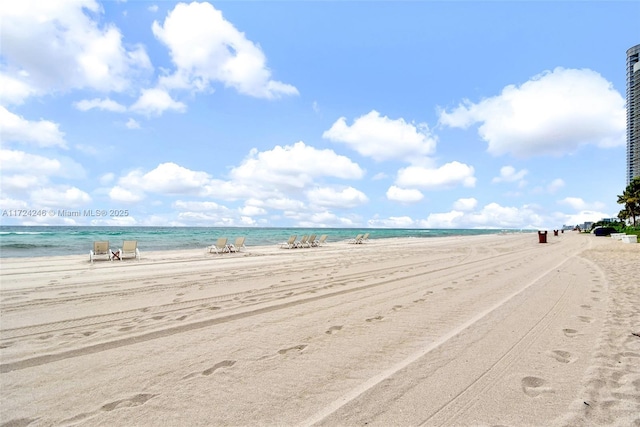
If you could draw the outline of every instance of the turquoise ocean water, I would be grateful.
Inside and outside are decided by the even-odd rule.
[[[361,233],[370,233],[370,239],[402,237],[424,238],[444,236],[490,234],[509,232],[522,232],[522,230],[470,229],[379,229],[365,228],[361,229],[333,228],[308,229],[302,228],[262,228],[176,227],[87,227],[75,226],[71,227],[57,226],[0,226],[0,258],[17,257],[36,257],[60,255],[88,254],[94,241],[109,241],[112,249],[117,249],[124,240],[137,240],[141,252],[203,248],[214,243],[218,237],[227,237],[231,243],[238,237],[246,236],[246,247],[254,246],[277,245],[295,234],[300,237],[306,234],[328,235],[327,242],[338,242],[350,239]]]

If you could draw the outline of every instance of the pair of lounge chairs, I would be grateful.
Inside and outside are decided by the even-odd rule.
[[[367,242],[369,238],[370,233],[366,233],[362,234],[359,234],[353,239],[349,241],[349,243],[356,244],[361,244]]]
[[[134,258],[140,261],[140,253],[137,245],[137,241],[128,241],[124,240],[121,248],[120,248],[115,252],[112,251],[110,247],[109,241],[98,241],[94,242],[92,251],[90,249],[90,261],[92,264],[95,259],[107,259],[110,261],[117,259],[121,261],[125,258]]]
[[[245,242],[245,237],[240,237],[236,238],[235,243],[227,244],[228,240],[225,236],[217,239],[216,243],[206,248],[208,253],[214,253],[214,252],[218,254],[236,252],[240,252],[243,248],[246,249]]]
[[[298,235],[292,235],[287,241],[282,243],[279,247],[289,249],[295,248],[314,247],[322,246],[326,242],[327,236],[326,234],[319,237],[319,239],[316,239],[317,235],[314,234],[310,235],[306,235],[302,236],[300,240],[296,240]]]

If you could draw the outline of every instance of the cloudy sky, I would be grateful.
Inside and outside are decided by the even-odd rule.
[[[270,2],[70,1],[10,0],[0,3],[1,225],[90,225],[255,226],[449,228],[554,228],[617,215],[622,207],[615,200],[625,187],[625,50],[640,42],[640,32],[629,20],[640,15],[639,2],[502,2],[280,1]],[[126,216],[104,217],[58,215],[14,217],[9,210],[126,210]]]

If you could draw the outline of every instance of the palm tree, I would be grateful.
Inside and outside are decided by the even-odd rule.
[[[640,177],[635,177],[622,193],[622,195],[618,195],[617,204],[624,204],[626,213],[627,213],[626,218],[631,218],[634,227],[636,227],[636,218],[640,213]]]

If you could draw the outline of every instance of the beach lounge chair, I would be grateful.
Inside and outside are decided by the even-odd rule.
[[[296,242],[294,245],[295,248],[300,248],[304,247],[308,245],[308,241],[309,237],[308,235],[303,235],[303,237],[299,240],[301,241]]]
[[[140,259],[140,253],[137,247],[137,241],[124,241],[122,246],[117,253],[120,260],[122,260],[125,258],[134,258],[138,260]]]
[[[228,248],[230,252],[240,252],[242,248],[247,248],[244,244],[245,240],[245,237],[238,237],[233,244],[228,244]]]
[[[290,249],[295,247],[295,243],[296,241],[297,235],[292,235],[287,241],[282,243],[279,248],[283,248]]]
[[[222,238],[218,238],[215,244],[208,247],[207,248],[208,253],[212,253],[214,252],[217,254],[223,254],[221,253],[229,252],[229,247],[227,244],[227,240],[229,240],[226,237]]]
[[[110,249],[108,241],[95,241],[93,244],[93,248],[90,252],[90,262],[93,263],[94,259],[98,258],[103,259],[107,258],[110,262],[112,259],[112,253]]]
[[[358,243],[364,243],[368,241],[370,233],[365,233],[362,237]]]
[[[311,234],[313,235],[310,235],[307,241],[307,247],[312,247],[316,241],[316,234]]]
[[[355,238],[349,241],[349,243],[355,244],[360,243],[363,236],[363,234],[358,234]]]
[[[326,234],[320,236],[320,239],[319,239],[314,242],[313,242],[312,246],[316,247],[321,246],[326,242],[327,236]]]

